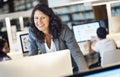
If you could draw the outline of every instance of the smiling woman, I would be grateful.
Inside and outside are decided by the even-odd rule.
[[[40,51],[43,53],[55,52],[61,50],[69,49],[72,57],[73,70],[75,72],[79,71],[83,71],[88,70],[88,67],[86,63],[83,55],[75,39],[73,34],[67,25],[62,23],[61,19],[56,15],[55,14],[52,9],[47,6],[48,5],[43,4],[39,4],[35,6],[32,12],[31,19],[31,24],[29,30],[30,49],[29,54],[30,56],[35,55],[37,55],[39,52]]]
[[[34,22],[36,27],[41,31],[45,33],[48,33],[49,19],[49,17],[45,14],[42,12],[38,10],[37,9],[34,15]]]

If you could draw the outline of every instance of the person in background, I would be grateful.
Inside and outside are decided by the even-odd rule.
[[[6,40],[2,38],[0,38],[0,61],[4,61],[11,60],[11,58],[6,54],[10,52],[10,50],[8,46],[8,44]]]
[[[43,53],[46,53],[53,52],[66,49],[70,49],[71,55],[72,55],[73,71],[78,71],[76,70],[83,71],[88,70],[88,67],[83,55],[74,37],[72,32],[71,31],[68,26],[62,23],[60,18],[56,15],[55,14],[52,9],[47,6],[48,5],[43,4],[39,4],[35,6],[32,12],[31,19],[31,24],[29,29],[29,33],[30,47],[29,56],[36,55],[40,52],[38,52],[39,50]]]
[[[114,50],[117,48],[116,44],[112,39],[108,39],[106,38],[107,32],[105,28],[103,27],[99,27],[96,32],[97,34],[98,39],[94,40],[92,40],[92,39],[88,41],[89,46],[88,44],[89,48],[89,53],[92,54],[96,53],[97,51],[100,55],[99,54],[100,57],[100,62],[99,67],[101,64],[102,60],[102,56],[104,52]]]

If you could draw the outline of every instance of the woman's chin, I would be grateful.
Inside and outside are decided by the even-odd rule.
[[[39,32],[40,31],[44,32],[46,30],[42,28],[39,28]]]
[[[42,29],[40,29],[38,30],[43,32],[45,30]]]

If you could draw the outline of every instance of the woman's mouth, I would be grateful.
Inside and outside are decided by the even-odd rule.
[[[43,26],[44,25],[39,25],[36,27],[40,30]]]

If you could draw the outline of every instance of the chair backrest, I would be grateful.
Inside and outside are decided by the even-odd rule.
[[[109,66],[120,63],[120,49],[115,49],[117,50],[108,51],[103,53],[103,58],[101,62],[101,66],[104,67]]]
[[[120,33],[116,33],[112,34],[108,34],[107,37],[109,39],[113,39],[115,42],[118,48],[120,48],[120,39],[119,41],[120,37]]]

